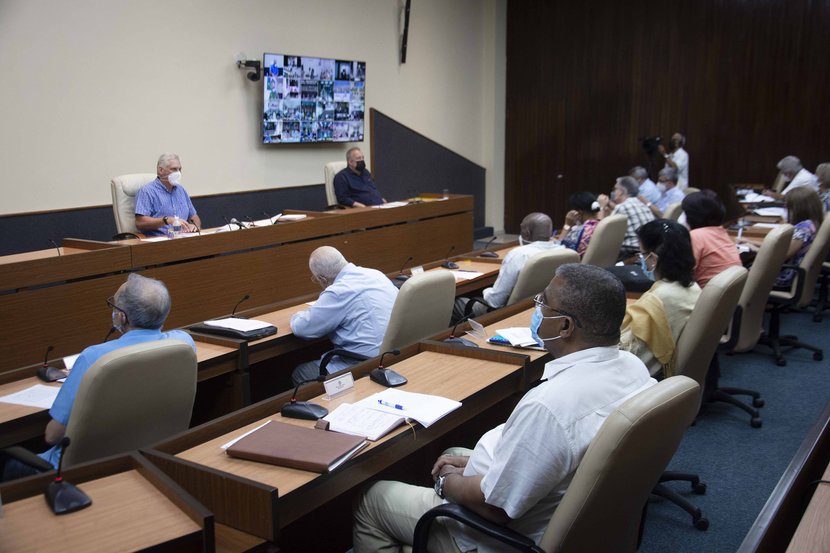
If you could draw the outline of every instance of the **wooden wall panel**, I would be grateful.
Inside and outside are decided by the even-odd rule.
[[[830,33],[830,2],[802,0],[684,0],[672,2],[598,0],[588,3],[557,1],[508,2],[507,45],[507,89],[505,222],[508,231],[517,232],[520,220],[528,211],[545,210],[560,226],[570,193],[583,189],[607,193],[616,177],[647,161],[639,143],[643,136],[659,135],[667,139],[675,130],[685,133],[688,140],[691,185],[725,192],[727,183],[773,181],[776,163],[783,155],[797,154],[811,172],[819,162],[830,160],[830,133],[826,132],[828,108]]]

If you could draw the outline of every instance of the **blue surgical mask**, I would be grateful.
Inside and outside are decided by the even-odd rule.
[[[655,280],[654,270],[649,270],[647,266],[647,260],[645,256],[640,259],[640,265],[644,275],[652,281],[656,281]]]
[[[548,319],[565,318],[565,316],[558,316],[544,317],[542,314],[540,305],[536,305],[532,318],[530,326],[531,334],[533,338],[540,347],[544,347],[544,342],[559,339],[563,336],[559,335],[551,338],[542,338],[537,334],[543,319]]]

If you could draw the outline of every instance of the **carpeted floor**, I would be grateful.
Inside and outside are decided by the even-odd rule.
[[[646,553],[667,552],[732,552],[736,551],[806,434],[830,399],[830,369],[827,361],[814,361],[810,351],[797,350],[787,354],[788,366],[779,368],[771,357],[755,353],[721,356],[721,385],[756,389],[767,404],[760,410],[764,425],[758,430],[749,426],[749,414],[725,404],[710,404],[705,406],[695,425],[688,430],[678,451],[669,466],[670,470],[696,472],[707,485],[706,495],[693,494],[688,483],[675,482],[667,484],[689,498],[701,508],[710,525],[708,531],[699,531],[692,526],[690,516],[674,505],[659,499],[650,502],[641,551]],[[813,323],[811,313],[788,313],[782,317],[782,334],[797,334],[802,341],[824,348],[826,355],[830,355],[830,343],[827,332],[830,316],[822,323]]]

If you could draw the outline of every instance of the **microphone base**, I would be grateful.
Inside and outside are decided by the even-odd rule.
[[[310,420],[317,420],[325,416],[329,413],[328,409],[319,405],[313,403],[302,401],[292,401],[285,404],[281,410],[282,417]]]
[[[91,505],[92,501],[88,495],[72,484],[61,480],[50,482],[44,495],[47,503],[51,509],[56,515],[60,515],[78,511]]]
[[[479,256],[481,257],[490,258],[497,258],[500,256],[495,252],[490,251],[486,251],[482,252]]]
[[[467,339],[463,338],[455,337],[457,338],[449,338],[444,340],[444,343],[457,344],[469,347],[474,347],[478,349],[479,345]]]
[[[46,382],[54,382],[60,379],[67,377],[67,373],[63,370],[53,367],[47,365],[43,365],[37,369],[37,377]]]
[[[460,267],[455,262],[449,261],[445,261],[441,266],[441,267],[453,270],[457,269]]]
[[[370,379],[373,381],[386,387],[396,387],[404,385],[409,381],[402,375],[393,370],[379,367],[372,370],[370,374]]]

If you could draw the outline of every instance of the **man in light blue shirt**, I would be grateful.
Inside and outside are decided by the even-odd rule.
[[[491,308],[495,309],[505,306],[510,295],[518,280],[519,274],[528,260],[537,254],[554,248],[563,247],[550,240],[552,232],[552,221],[548,215],[536,212],[527,215],[520,224],[520,241],[523,245],[513,249],[506,254],[501,265],[498,276],[493,286],[484,290],[482,296],[487,305],[483,305],[479,302],[474,303],[472,310],[474,317],[482,315]],[[463,317],[469,298],[458,298],[455,303],[453,313],[453,324]]]
[[[639,187],[639,195],[641,202],[644,197],[647,202],[656,202],[661,198],[661,193],[658,189],[656,184],[650,179],[647,170],[641,166],[635,166],[629,173],[630,176],[637,180]]]
[[[387,328],[398,290],[384,274],[376,270],[357,266],[348,262],[338,250],[327,245],[314,250],[308,260],[313,281],[318,283],[323,289],[317,301],[309,309],[294,314],[289,322],[295,336],[306,339],[316,339],[328,336],[335,348],[370,357],[377,356]],[[295,385],[319,376],[321,359],[300,364],[291,375]],[[328,373],[340,371],[356,362],[335,355],[327,366]]]
[[[678,174],[676,169],[665,167],[659,173],[657,186],[661,193],[661,198],[652,204],[649,202],[644,202],[651,210],[654,215],[658,218],[663,217],[667,209],[672,205],[683,201],[685,194],[677,185]]]
[[[179,217],[182,228],[185,232],[194,232],[202,226],[201,222],[188,194],[181,185],[181,163],[177,154],[162,154],[159,159],[157,165],[157,179],[143,186],[136,195],[135,216],[136,228],[147,236],[164,236],[172,225],[175,217]]]
[[[170,311],[171,299],[166,286],[160,281],[131,273],[127,280],[107,303],[111,307],[113,328],[124,335],[116,340],[91,346],[83,350],[61,388],[49,412],[51,418],[45,430],[45,441],[49,444],[56,444],[62,439],[69,421],[76,395],[86,371],[103,355],[124,347],[169,338],[183,341],[195,349],[194,341],[187,333],[177,330],[162,333],[161,329]],[[15,461],[8,461],[4,473],[4,480],[12,479],[35,473],[36,470]],[[59,448],[53,447],[38,455],[57,468],[61,453]]]

